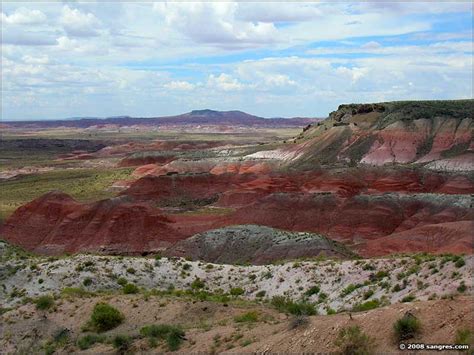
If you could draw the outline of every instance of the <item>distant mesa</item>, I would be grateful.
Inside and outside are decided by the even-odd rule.
[[[249,114],[238,110],[228,111],[217,111],[209,109],[203,109],[201,110],[194,110],[188,113],[173,116],[153,117],[146,117],[116,116],[104,118],[85,117],[70,118],[59,120],[25,121],[9,121],[3,122],[10,127],[23,128],[21,127],[38,128],[53,128],[58,127],[87,128],[96,126],[113,125],[118,127],[127,126],[157,126],[155,127],[174,125],[215,125],[277,127],[301,127],[320,120],[316,118],[309,118],[299,117],[283,119],[281,118],[265,118]]]

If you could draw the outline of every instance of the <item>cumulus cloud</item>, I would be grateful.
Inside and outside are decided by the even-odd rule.
[[[243,84],[229,74],[221,73],[220,75],[216,76],[213,74],[210,75],[207,82],[208,87],[219,90],[228,91],[236,91],[244,89],[244,84]]]
[[[171,81],[171,82],[164,84],[164,87],[171,90],[181,90],[186,91],[191,90],[195,88],[195,85],[189,82],[185,81]]]
[[[163,3],[154,3],[154,11],[163,17],[164,21],[169,28],[177,29],[185,36],[198,43],[206,43],[224,47],[241,47],[254,46],[260,43],[265,43],[274,42],[276,37],[278,37],[278,33],[273,23],[269,23],[260,21],[256,22],[240,20],[235,16],[239,5],[232,2],[199,2],[187,3],[169,2]]]
[[[20,7],[12,13],[8,15],[2,12],[1,15],[1,20],[2,24],[17,25],[28,25],[44,23],[46,21],[46,17],[44,13],[38,10],[32,10],[24,7]]]
[[[2,4],[2,118],[55,118],[84,115],[105,116],[126,114],[148,116],[180,113],[202,107],[221,109],[239,109],[263,116],[323,115],[337,107],[340,103],[405,99],[439,99],[469,97],[472,93],[472,9],[466,9],[466,4],[440,3],[426,5],[398,2],[396,6],[338,2],[314,3],[260,3],[224,2],[169,2],[146,3],[56,2],[19,5],[11,2]]]
[[[100,21],[91,13],[84,13],[77,9],[73,9],[67,5],[64,5],[61,16],[60,21],[68,35],[72,36],[83,37],[89,37],[98,35],[98,28]]]

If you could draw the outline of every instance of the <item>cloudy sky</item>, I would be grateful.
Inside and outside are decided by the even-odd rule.
[[[49,119],[82,116],[112,116],[116,115],[157,116],[183,113],[194,109],[241,110],[266,117],[325,116],[341,103],[415,99],[444,99],[471,98],[473,93],[472,72],[473,49],[472,34],[473,9],[471,2],[342,2],[288,3],[182,2],[112,3],[58,1],[45,3],[2,3],[1,17],[2,35],[2,120]]]

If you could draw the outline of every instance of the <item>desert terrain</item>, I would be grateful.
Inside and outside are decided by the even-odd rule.
[[[122,117],[51,121],[3,122],[0,152],[0,239],[0,347],[6,353],[22,353],[40,350],[46,353],[206,352],[211,353],[298,352],[399,353],[399,343],[468,344],[473,345],[474,208],[473,100],[447,101],[407,101],[341,105],[325,118],[266,119],[237,111],[196,110],[179,116],[144,118]],[[100,307],[108,315],[100,319]]]

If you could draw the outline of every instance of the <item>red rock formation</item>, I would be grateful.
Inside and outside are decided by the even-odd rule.
[[[77,202],[69,196],[59,192],[51,192],[19,208],[7,221],[2,228],[2,233],[8,241],[32,251],[47,254],[58,254],[66,252],[87,251],[99,251],[111,253],[140,253],[157,249],[175,242],[180,238],[179,232],[173,229],[173,220],[163,215],[161,211],[144,203],[129,202],[127,197],[109,199],[90,204],[82,204]]]

